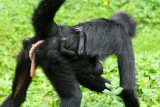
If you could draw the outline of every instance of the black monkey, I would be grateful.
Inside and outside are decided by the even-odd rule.
[[[78,26],[75,28],[79,33],[79,43],[77,53],[71,50],[66,49],[67,45],[68,47],[67,40],[66,38],[62,38],[61,49],[61,51],[66,53],[67,54],[72,56],[78,54],[79,55],[83,55],[84,54],[85,46],[84,48],[85,42],[84,44],[85,40],[85,35],[83,31],[83,28]]]
[[[53,85],[58,93],[61,99],[60,107],[80,107],[82,95],[78,85],[78,82],[84,86],[94,91],[101,92],[106,88],[105,83],[111,83],[107,80],[98,75],[93,78],[90,76],[93,72],[102,68],[98,60],[102,60],[109,56],[110,54],[114,54],[118,56],[118,65],[120,76],[120,86],[124,88],[120,95],[124,102],[127,107],[139,107],[139,103],[136,92],[135,87],[135,62],[133,49],[132,45],[132,41],[131,37],[135,36],[136,28],[136,23],[134,19],[128,14],[123,12],[118,12],[113,15],[108,19],[101,18],[92,20],[84,23],[79,24],[75,26],[67,26],[57,25],[53,20],[56,12],[65,0],[43,0],[35,11],[33,17],[33,25],[36,33],[34,37],[24,41],[22,50],[18,57],[17,66],[12,88],[12,92],[3,103],[0,107],[19,107],[24,101],[26,96],[26,92],[29,85],[31,81],[30,72],[30,68],[31,62],[29,58],[29,51],[32,45],[33,44],[40,40],[45,40],[45,42],[37,48],[35,52],[36,60],[36,66],[41,66],[43,69],[46,75]],[[75,31],[76,26],[81,26],[85,35],[84,48],[84,53],[86,54],[76,56],[78,58],[72,58],[67,55],[63,54],[61,50],[61,41],[57,38],[66,38],[68,43],[67,50],[71,50],[77,52],[79,44],[79,32]]]
[[[77,59],[78,56],[76,55],[84,55],[85,53],[85,46],[84,48],[85,42],[85,35],[83,31],[83,28],[79,26],[78,26],[75,28],[74,29],[79,32],[79,41],[77,52],[76,52],[72,50],[68,50],[67,48],[68,46],[67,39],[63,37],[61,40],[62,41],[60,47],[60,51],[69,56],[75,59]],[[98,62],[93,65],[89,67],[88,68],[88,72],[84,71],[86,72],[81,72],[81,73],[90,75],[90,77],[99,76],[103,73],[103,68],[102,64],[98,61],[95,62]]]

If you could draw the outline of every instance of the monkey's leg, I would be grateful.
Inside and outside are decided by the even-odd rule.
[[[71,70],[71,68],[65,64],[60,62],[58,62],[58,65],[53,64],[55,65],[48,70],[50,71],[45,70],[46,75],[47,75],[50,80],[52,84],[55,88],[59,95],[61,99],[60,107],[80,107],[81,101],[81,99],[82,95],[78,85],[78,83],[74,74]]]
[[[24,102],[26,96],[26,92],[29,85],[31,81],[30,73],[30,69],[31,63],[29,57],[26,58],[25,53],[22,52],[19,56],[18,58],[16,71],[15,76],[12,87],[12,92],[3,103],[1,106],[2,107],[19,107],[21,104],[22,103]]]
[[[66,48],[68,44],[67,43],[67,39],[66,38],[62,38],[60,49],[63,54],[66,54],[74,59],[78,58],[77,57],[77,53],[71,50],[69,50]]]
[[[105,83],[109,83],[110,85],[110,81],[100,76],[95,76],[87,75],[77,74],[76,77],[77,75],[77,79],[79,83],[85,87],[90,89],[91,90],[102,93],[102,92],[104,89],[108,89],[109,90],[105,85]]]
[[[135,87],[135,64],[134,55],[133,51],[129,51],[132,53],[128,54],[119,54],[118,57],[118,64],[120,75],[120,86],[123,87],[123,90],[121,94],[120,95],[124,102],[126,106],[127,107],[139,107],[139,103],[136,92]]]
[[[124,101],[124,102],[126,106],[127,107],[139,107],[139,103],[136,92],[135,87],[135,70],[134,72],[135,68],[134,55],[132,54],[122,54],[118,55],[118,62],[119,66],[118,64],[120,75],[120,86],[123,87],[123,90],[121,94],[120,95]]]

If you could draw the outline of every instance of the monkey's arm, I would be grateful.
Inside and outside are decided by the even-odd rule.
[[[67,39],[66,38],[62,38],[61,44],[60,48],[61,52],[65,53],[71,56],[76,56],[77,54],[77,53],[71,50],[66,49],[67,45]]]
[[[75,30],[79,32],[79,40],[78,51],[78,55],[83,55],[85,50],[84,47],[85,49],[84,45],[85,47],[85,35],[82,27],[80,26],[78,26],[74,29],[77,29]]]
[[[84,46],[85,44],[84,43],[85,39],[83,29],[83,28],[78,26],[74,29],[78,32],[79,32],[79,36],[78,34],[79,38],[79,42],[77,52],[75,52],[71,50],[66,49],[65,47],[67,47],[67,39],[66,38],[62,38],[61,46],[60,50],[65,53],[69,55],[74,56],[78,54],[79,55],[83,55],[84,53]]]
[[[74,29],[78,32],[79,32],[79,42],[78,46],[77,53],[71,50],[66,49],[65,47],[67,47],[67,39],[66,38],[62,38],[61,47],[61,51],[71,55],[76,55],[78,52],[78,55],[83,55],[84,53],[84,47],[85,43],[84,45],[85,38],[83,30],[83,28],[78,26]]]

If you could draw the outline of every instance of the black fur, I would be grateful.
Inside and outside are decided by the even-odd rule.
[[[84,23],[79,24],[75,26],[67,26],[57,25],[53,20],[56,12],[62,4],[63,4],[64,0],[42,0],[39,6],[35,11],[33,17],[33,25],[35,29],[35,36],[32,38],[23,42],[23,49],[18,58],[18,62],[12,89],[12,93],[4,102],[0,107],[18,107],[25,101],[26,91],[31,81],[31,77],[29,76],[30,70],[30,65],[29,52],[31,45],[42,39],[46,41],[36,49],[36,66],[41,66],[43,69],[46,75],[53,85],[58,93],[61,99],[60,107],[80,107],[81,99],[82,95],[78,85],[78,82],[84,86],[94,91],[101,92],[108,87],[105,87],[105,83],[109,83],[111,82],[105,79],[100,76],[103,71],[103,67],[98,60],[103,60],[111,54],[114,54],[118,56],[118,66],[120,74],[120,86],[124,88],[120,95],[125,103],[126,107],[139,107],[139,103],[136,92],[135,87],[135,62],[133,49],[132,45],[132,41],[131,37],[135,36],[136,28],[136,23],[132,17],[128,13],[120,12],[116,13],[108,19],[101,18],[92,20]],[[81,26],[85,35],[85,50],[84,55],[78,55],[77,58],[72,58],[67,54],[63,54],[60,50],[61,46],[61,42],[59,38],[67,38],[68,45],[66,48],[75,52],[76,52],[78,48],[79,34],[75,29],[77,26]]]

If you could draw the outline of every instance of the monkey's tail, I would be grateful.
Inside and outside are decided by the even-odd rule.
[[[38,7],[34,12],[32,20],[33,26],[35,30],[36,34],[36,36],[38,36],[42,39],[44,39],[48,37],[49,36],[56,34],[57,30],[57,25],[53,20],[54,17],[56,13],[60,7],[64,2],[66,0],[42,0]]]
[[[125,29],[131,37],[135,36],[136,32],[136,22],[133,18],[132,16],[127,13],[123,12],[118,12],[114,14],[108,19],[116,23],[118,23],[124,26],[125,28]]]

